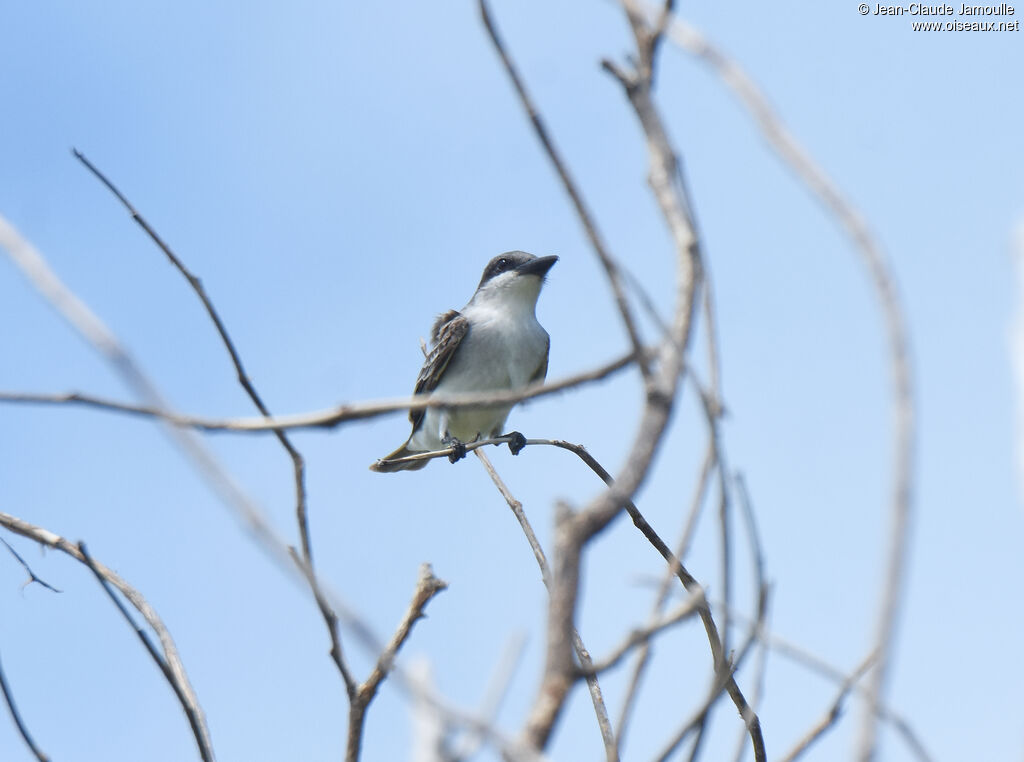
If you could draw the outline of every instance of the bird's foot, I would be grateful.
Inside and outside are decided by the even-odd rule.
[[[525,436],[521,433],[517,431],[513,431],[502,435],[503,438],[509,438],[508,447],[513,455],[518,455],[521,450],[524,449],[527,443]]]
[[[450,435],[446,435],[442,440],[442,444],[446,447],[451,448],[452,452],[448,455],[449,461],[453,464],[465,457],[467,453],[466,445],[458,439]]]

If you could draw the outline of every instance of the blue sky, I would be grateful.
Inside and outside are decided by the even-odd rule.
[[[252,414],[195,296],[109,195],[69,154],[73,145],[104,169],[205,283],[272,411],[297,412],[410,391],[421,359],[418,343],[436,314],[466,302],[488,258],[509,248],[559,255],[537,310],[552,339],[552,379],[616,357],[628,344],[594,256],[491,51],[474,4],[158,3],[0,3],[0,211],[41,249],[62,278],[114,329],[179,410],[218,416]],[[1024,519],[1016,487],[1009,325],[1015,302],[1011,233],[1024,213],[1020,33],[912,32],[909,18],[861,17],[854,4],[778,3],[741,9],[685,3],[681,11],[749,71],[799,139],[867,217],[892,260],[912,333],[919,431],[913,548],[890,697],[938,760],[1019,758],[1024,734],[1006,715],[1024,678],[1018,582],[1024,577]],[[846,670],[859,663],[871,640],[888,524],[889,404],[884,338],[874,293],[848,239],[773,155],[737,101],[697,61],[666,45],[657,94],[687,169],[718,304],[729,464],[744,474],[757,511],[773,590],[772,630]],[[338,759],[344,744],[345,693],[326,656],[329,644],[312,602],[258,550],[155,425],[91,411],[0,406],[0,509],[79,541],[144,592],[175,634],[222,760]],[[388,477],[366,469],[408,435],[401,415],[295,438],[308,460],[311,522],[320,573],[384,636],[403,614],[422,560],[449,582],[402,653],[403,663],[427,658],[442,693],[469,708],[479,703],[509,637],[525,632],[527,645],[499,722],[517,730],[540,674],[545,596],[531,555],[502,500],[474,460]],[[74,562],[4,535],[60,595],[33,586],[20,593],[21,567],[0,552],[0,658],[38,742],[55,759],[191,759],[194,747],[173,696],[89,574]],[[671,306],[671,248],[645,183],[646,150],[624,97],[597,62],[629,52],[630,33],[613,3],[494,3],[497,21],[610,244],[663,311]],[[3,258],[0,262],[0,389],[129,395],[109,368],[71,333]],[[603,654],[647,614],[658,557],[621,521],[590,552],[579,628],[592,653]],[[509,422],[528,435],[582,441],[613,473],[624,456],[642,398],[636,376],[627,373],[604,384],[517,408]],[[709,656],[696,625],[666,637],[623,758],[649,759],[703,693]],[[687,393],[638,505],[667,539],[678,535],[704,446],[704,425]],[[599,486],[568,454],[538,450],[491,456],[546,542],[556,498],[581,506]],[[781,755],[825,710],[836,688],[775,656],[769,661],[762,717],[771,758]],[[290,463],[271,438],[219,435],[208,442],[283,533],[292,538]],[[369,712],[365,760],[409,758],[408,705],[388,683]],[[600,748],[587,698],[578,690],[551,749],[554,759],[596,758]],[[715,522],[704,516],[688,565],[714,592],[720,588]],[[849,757],[857,704],[809,758]],[[728,709],[714,715],[711,744],[731,754],[737,725]],[[28,759],[11,722],[0,721],[0,757]],[[882,760],[912,758],[891,732],[882,733]],[[619,670],[604,680],[614,716],[627,674]],[[359,677],[371,662],[353,643],[348,650]],[[750,607],[750,584],[737,581],[740,603]]]

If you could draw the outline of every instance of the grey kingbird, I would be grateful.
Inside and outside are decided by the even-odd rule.
[[[521,251],[510,251],[495,257],[488,263],[473,297],[461,311],[450,310],[438,317],[431,330],[431,347],[415,385],[415,394],[482,392],[519,389],[546,377],[550,338],[536,318],[535,306],[546,275],[558,256],[537,257]],[[452,447],[456,450],[449,458],[454,462],[465,455],[464,444],[479,439],[499,436],[513,404],[502,404],[483,407],[448,409],[438,407],[409,411],[412,431],[406,443],[369,467],[374,471],[387,472],[425,467],[427,460],[398,463],[388,462],[416,453]],[[525,442],[521,434],[509,447],[517,454]]]

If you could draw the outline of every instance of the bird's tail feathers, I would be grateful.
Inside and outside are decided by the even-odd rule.
[[[384,473],[389,473],[404,470],[418,470],[424,468],[429,461],[426,459],[417,461],[393,463],[391,461],[411,455],[416,454],[417,451],[408,450],[408,441],[393,452],[383,458],[379,459],[370,465],[370,470],[375,472]]]

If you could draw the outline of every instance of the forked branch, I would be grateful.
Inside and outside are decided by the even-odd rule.
[[[189,721],[201,758],[206,762],[214,761],[214,754],[204,714],[188,678],[171,634],[157,613],[140,593],[113,571],[89,556],[82,545],[77,546],[57,534],[5,513],[0,513],[0,525],[14,533],[60,551],[90,568],[123,615],[131,624],[160,668],[183,708]],[[111,587],[115,588],[136,609],[156,635],[160,643],[159,650],[150,642],[144,631],[138,628]]]

